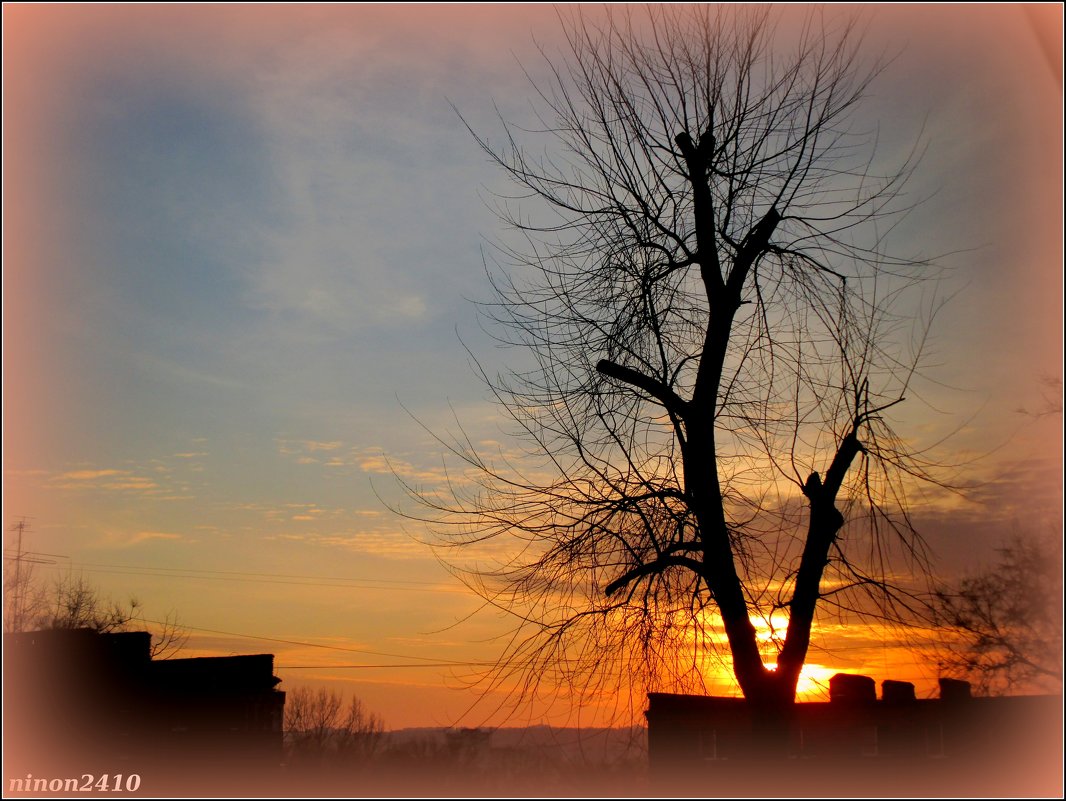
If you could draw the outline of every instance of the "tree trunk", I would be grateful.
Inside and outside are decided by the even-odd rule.
[[[843,516],[835,506],[836,497],[848,469],[862,448],[853,429],[840,443],[823,484],[817,472],[811,474],[804,488],[810,507],[808,531],[793,594],[785,643],[779,655],[776,670],[768,670],[764,665],[736,568],[714,463],[706,464],[697,455],[692,466],[694,474],[707,472],[707,485],[714,490],[697,505],[697,513],[704,536],[706,579],[720,611],[733,659],[734,674],[748,703],[751,716],[753,756],[787,756],[792,716],[800,673],[806,659],[820,587],[830,548],[844,522]],[[709,437],[709,448],[704,453],[713,453],[713,432]],[[686,477],[689,472],[686,458]]]

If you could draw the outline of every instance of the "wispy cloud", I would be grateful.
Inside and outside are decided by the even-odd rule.
[[[159,490],[161,486],[152,479],[128,470],[108,469],[85,469],[65,472],[52,477],[48,483],[54,488],[72,490],[102,490],[136,492],[146,492]]]
[[[130,358],[143,370],[178,385],[190,384],[202,384],[214,389],[235,390],[244,388],[245,384],[231,374],[223,374],[202,369],[195,369],[185,364],[141,351],[131,353]]]
[[[104,532],[98,544],[99,547],[112,548],[127,548],[136,546],[146,542],[160,540],[178,541],[185,539],[182,534],[163,531],[141,530],[129,532],[114,530],[109,530]]]
[[[89,495],[96,493],[115,493],[137,495],[156,500],[186,500],[196,496],[191,477],[207,470],[199,459],[209,455],[205,450],[175,452],[166,457],[129,460],[121,467],[109,466],[78,465],[59,470],[37,470],[33,474],[43,488]]]
[[[280,438],[276,440],[280,453],[287,455],[336,451],[344,446],[344,442],[340,440],[322,441],[310,439],[288,439]]]
[[[88,470],[81,470],[69,471],[55,477],[57,481],[69,480],[78,481],[91,481],[106,477],[122,475],[127,475],[128,471],[122,471],[114,469],[104,469]]]
[[[330,533],[302,533],[287,532],[276,535],[275,539],[304,542],[313,546],[335,548],[356,553],[361,553],[397,559],[423,559],[432,558],[432,554],[426,545],[399,530],[377,529]]]
[[[329,469],[348,468],[372,475],[393,475],[404,479],[432,483],[456,479],[460,476],[450,476],[443,467],[432,467],[416,464],[409,458],[387,455],[381,447],[346,446],[342,441],[319,442],[312,440],[294,440],[284,439],[278,441],[279,452],[294,459],[297,464],[306,465],[317,464]]]

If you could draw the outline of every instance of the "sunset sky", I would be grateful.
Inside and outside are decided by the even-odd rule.
[[[462,685],[464,675],[498,655],[507,621],[485,610],[424,546],[427,530],[390,512],[403,499],[394,476],[429,485],[443,476],[441,446],[430,435],[464,428],[477,443],[502,448],[501,416],[475,375],[464,343],[493,371],[512,359],[480,330],[471,299],[487,299],[481,248],[501,231],[485,200],[508,187],[459,120],[452,105],[478,130],[496,134],[494,103],[506,117],[521,120],[531,91],[522,65],[535,77],[546,71],[533,39],[552,55],[560,40],[551,6],[123,6],[4,5],[4,548],[14,522],[27,517],[26,547],[56,562],[37,567],[42,581],[72,569],[118,599],[135,594],[153,619],[173,610],[192,633],[185,655],[273,652],[283,684],[317,683],[355,692],[391,726],[501,723],[504,718]],[[910,190],[927,199],[903,229],[916,252],[941,256],[949,304],[935,323],[929,382],[922,397],[897,409],[896,426],[916,447],[936,444],[970,490],[963,498],[938,496],[916,512],[945,578],[990,562],[1003,535],[1061,528],[1062,415],[1037,418],[1018,411],[1039,409],[1046,377],[1062,380],[1062,12],[1059,6],[864,6],[870,54],[898,53],[864,104],[861,122],[879,131],[879,153],[904,156],[918,137],[926,151]],[[811,657],[825,676],[842,669],[915,682],[929,695],[936,673],[875,632],[824,628]],[[562,706],[510,722],[581,723]]]

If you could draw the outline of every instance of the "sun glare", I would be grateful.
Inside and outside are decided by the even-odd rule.
[[[840,671],[819,664],[809,663],[804,665],[801,671],[796,692],[798,701],[821,701],[828,700],[829,686],[829,679]],[[776,670],[776,664],[770,662],[765,666],[771,670]]]
[[[756,636],[762,650],[767,669],[776,671],[776,652],[787,630],[788,618],[787,614],[773,614],[770,618],[752,617],[752,623],[756,629]],[[797,686],[797,701],[821,701],[828,700],[830,678],[841,670],[816,663],[806,663],[802,669]],[[727,658],[707,653],[703,661],[703,671],[707,691],[713,694],[738,695],[740,691]],[[712,630],[721,630],[721,619],[717,612],[708,612],[705,622]]]

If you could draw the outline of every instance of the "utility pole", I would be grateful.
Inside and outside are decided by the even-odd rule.
[[[4,557],[15,562],[15,571],[14,582],[9,588],[12,593],[11,618],[8,625],[12,631],[21,631],[23,627],[23,615],[25,591],[23,579],[23,563],[24,559],[23,544],[23,537],[26,526],[26,520],[23,516],[12,527],[13,531],[17,532],[16,545],[16,552],[14,557]]]
[[[5,562],[14,563],[13,572],[8,565],[4,572],[4,630],[8,632],[19,632],[27,627],[28,600],[33,580],[32,566],[36,564],[52,565],[56,564],[55,560],[47,557],[54,556],[64,558],[57,554],[45,554],[24,550],[24,536],[30,529],[29,518],[22,516],[8,529],[15,534],[15,543],[14,552],[5,549],[4,558]]]

